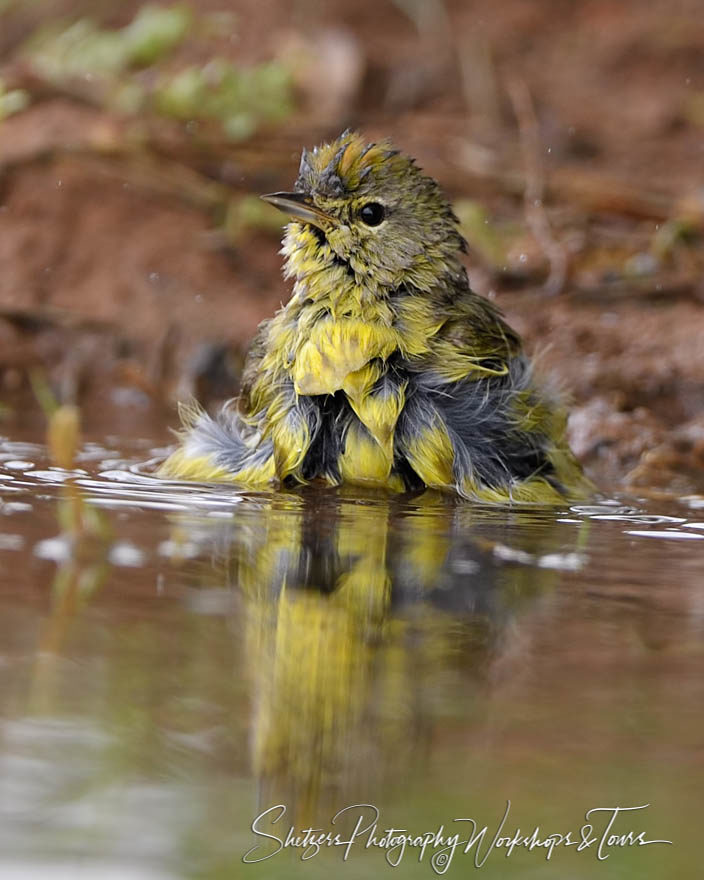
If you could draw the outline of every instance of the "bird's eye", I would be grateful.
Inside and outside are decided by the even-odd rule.
[[[385,210],[383,205],[375,202],[371,202],[362,206],[359,212],[359,215],[362,221],[367,225],[372,227],[380,225],[385,216]]]

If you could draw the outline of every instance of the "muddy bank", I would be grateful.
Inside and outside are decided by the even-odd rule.
[[[237,5],[236,21],[206,18],[223,5],[192,2],[193,14],[207,19],[157,64],[121,72],[120,86],[138,84],[150,100],[128,112],[107,98],[106,79],[48,74],[24,48],[36,29],[66,14],[80,20],[89,7],[76,3],[53,4],[31,14],[18,3],[1,13],[0,72],[7,94],[24,94],[27,105],[0,121],[0,429],[7,434],[31,399],[29,376],[46,373],[60,397],[80,401],[90,425],[91,413],[137,429],[141,421],[174,422],[172,402],[191,393],[212,404],[236,391],[243,350],[258,322],[289,295],[280,273],[278,218],[257,207],[251,196],[290,185],[300,149],[353,124],[374,137],[390,135],[444,185],[458,207],[471,248],[467,263],[475,287],[498,303],[574,401],[570,428],[575,449],[595,477],[607,485],[704,492],[704,259],[703,255],[704,31],[697,24],[697,4],[650,3],[578,3],[565,6],[546,1],[532,4],[447,3],[425,19],[408,4],[259,4]],[[155,112],[155,82],[216,56],[244,66],[275,62],[287,71],[290,104],[280,118],[259,120],[247,136],[225,136],[216,118],[192,122]],[[91,9],[106,31],[129,23],[140,3]]]

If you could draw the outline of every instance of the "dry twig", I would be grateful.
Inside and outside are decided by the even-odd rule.
[[[544,289],[552,296],[561,292],[564,286],[567,274],[567,255],[565,249],[554,237],[544,205],[544,178],[541,157],[541,148],[538,124],[531,96],[527,86],[523,80],[512,78],[507,81],[507,90],[512,103],[518,125],[525,169],[524,205],[527,225],[548,259],[550,270]]]

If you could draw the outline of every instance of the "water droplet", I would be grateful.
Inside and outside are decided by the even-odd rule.
[[[586,557],[581,554],[573,552],[561,553],[546,554],[538,558],[537,563],[539,568],[567,571],[578,571],[585,565]]]
[[[0,501],[0,513],[7,515],[31,511],[33,509],[32,504],[25,502],[4,502]]]
[[[129,567],[140,567],[145,562],[145,555],[140,549],[130,542],[123,541],[113,545],[109,553],[109,561],[116,566]]]
[[[493,546],[493,554],[497,559],[508,562],[513,562],[527,564],[534,562],[535,558],[533,555],[522,550],[509,547],[509,546],[498,543]]]
[[[16,551],[21,550],[24,544],[24,540],[21,535],[9,534],[0,534],[0,551]]]
[[[199,554],[200,550],[197,543],[189,541],[178,541],[167,540],[162,542],[157,546],[157,551],[160,556],[170,559],[172,558],[181,559],[189,559],[196,558]]]
[[[49,560],[56,562],[64,562],[70,559],[72,550],[70,541],[64,535],[39,541],[34,548],[34,554],[39,558]]]
[[[625,531],[625,534],[640,537],[645,537],[682,540],[704,540],[704,535],[700,535],[695,533],[688,533],[675,530],[650,531],[642,530]]]

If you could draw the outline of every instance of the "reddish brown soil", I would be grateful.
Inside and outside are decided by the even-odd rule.
[[[182,126],[152,119],[129,120],[107,112],[92,93],[40,82],[17,53],[22,40],[44,16],[91,12],[112,26],[127,22],[140,4],[54,2],[29,13],[20,3],[0,21],[0,72],[7,84],[31,89],[32,107],[0,123],[0,400],[12,404],[34,366],[46,370],[60,395],[79,398],[87,419],[132,409],[160,422],[175,419],[160,406],[192,392],[209,401],[229,395],[236,386],[241,351],[258,323],[286,298],[275,234],[261,230],[225,235],[221,222],[228,200],[290,185],[300,149],[353,124],[374,137],[389,135],[443,183],[453,200],[478,199],[497,228],[509,222],[516,228],[505,269],[474,247],[467,262],[476,288],[495,299],[575,402],[570,425],[574,447],[596,478],[609,486],[655,487],[680,492],[704,491],[704,136],[704,25],[699,0],[564,2],[556,0],[438,3],[435,16],[417,26],[393,2],[200,2],[190,5],[208,11],[237,8],[237,31],[185,44],[170,61],[176,66],[226,54],[244,65],[297,50],[309,59],[296,74],[298,110],[287,123],[259,131],[251,142],[228,145],[216,132],[204,131],[196,138]],[[568,256],[568,274],[560,294],[547,295],[545,242],[536,241],[527,228],[522,197],[527,167],[510,92],[516,81],[532,95],[551,232]],[[657,231],[673,219],[686,220],[688,234],[657,250]],[[6,412],[0,429],[12,432],[13,415]]]

